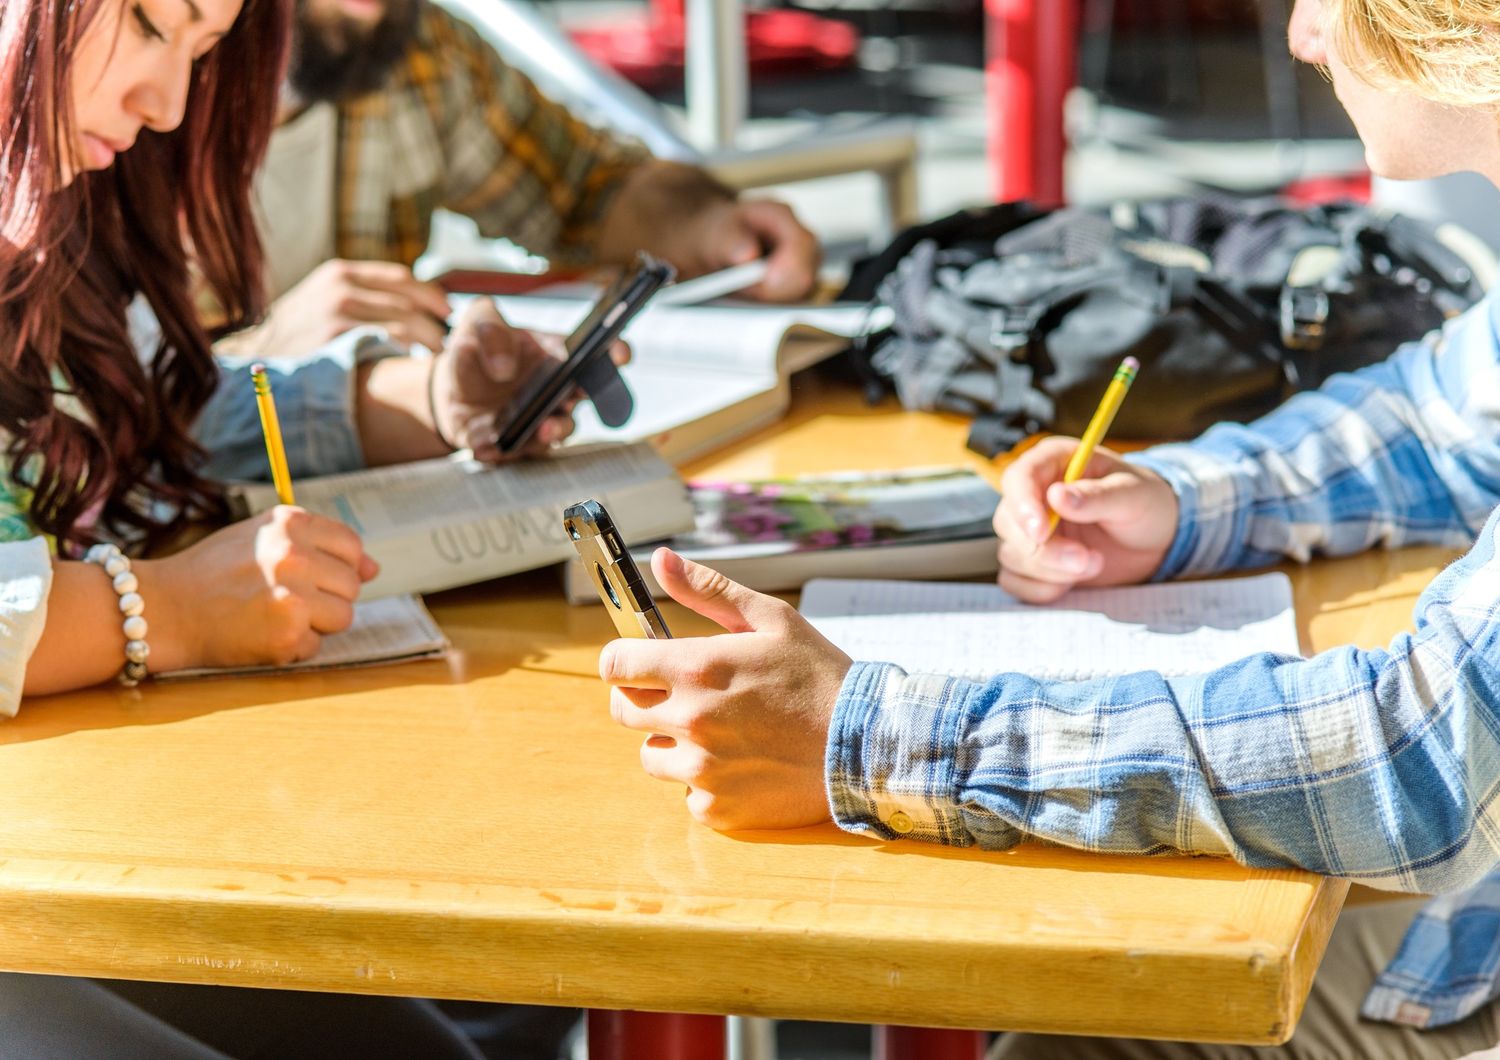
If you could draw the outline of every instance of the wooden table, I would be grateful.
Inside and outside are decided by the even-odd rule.
[[[450,660],[359,672],[99,690],[32,701],[0,731],[0,967],[24,971],[703,1013],[731,1013],[867,1022],[1277,1043],[1291,1033],[1347,887],[1301,872],[1251,870],[1217,859],[1104,857],[1028,845],[1002,854],[854,837],[832,827],[723,836],[691,822],[676,788],[648,779],[637,766],[638,736],[612,725],[594,666],[609,623],[601,609],[564,606],[548,571],[435,597],[434,610],[457,647]],[[692,470],[740,475],[981,460],[962,451],[963,423],[889,409],[869,410],[836,390],[804,380],[790,421]],[[1293,572],[1305,647],[1380,643],[1407,623],[1412,600],[1447,555],[1416,551],[1329,562]],[[707,627],[674,607],[668,621],[684,635]]]

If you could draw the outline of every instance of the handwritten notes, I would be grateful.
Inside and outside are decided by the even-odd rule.
[[[856,660],[894,662],[910,672],[936,672],[979,678],[1003,672],[1021,672],[1043,678],[1067,680],[1151,670],[1171,676],[1203,672],[1259,651],[1300,655],[1289,579],[1277,572],[1254,577],[1074,591],[1054,605],[1024,605],[993,585],[979,584],[818,579],[807,584],[801,599],[801,611],[823,634]]]

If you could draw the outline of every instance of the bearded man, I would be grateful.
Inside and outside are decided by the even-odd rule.
[[[771,200],[741,199],[698,167],[653,158],[642,145],[592,127],[549,98],[494,51],[470,25],[427,0],[297,0],[294,43],[277,130],[256,187],[274,304],[265,322],[230,343],[235,352],[296,356],[357,325],[381,325],[396,340],[440,348],[448,304],[440,288],[416,280],[410,268],[428,246],[434,211],[440,207],[470,217],[486,237],[505,237],[561,266],[620,263],[644,249],[672,263],[685,278],[767,256],[769,273],[749,295],[776,302],[801,298],[813,285],[819,258],[818,242],[785,205]]]

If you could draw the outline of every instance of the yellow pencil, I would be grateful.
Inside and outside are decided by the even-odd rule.
[[[280,503],[287,505],[295,504],[292,482],[269,380],[264,365],[256,363],[251,370],[254,389],[275,489]]]
[[[1101,401],[1066,468],[1063,479],[1064,483],[1073,483],[1082,476],[1095,450],[1106,434],[1139,370],[1139,363],[1135,357],[1127,357],[1116,371]],[[1038,544],[1038,547],[1052,536],[1061,520],[1058,512],[1052,511],[1047,532]]]

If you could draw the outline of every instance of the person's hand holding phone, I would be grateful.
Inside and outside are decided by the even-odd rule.
[[[618,639],[607,644],[600,655],[600,675],[611,687],[610,710],[615,721],[646,736],[640,754],[643,767],[650,776],[687,787],[687,808],[698,821],[719,830],[802,827],[827,821],[831,815],[824,780],[826,745],[835,703],[852,661],[785,601],[749,590],[717,572],[661,548],[653,554],[652,569],[659,584],[674,600],[724,628],[724,634],[676,639]]]
[[[564,337],[515,329],[506,323],[490,299],[478,298],[464,309],[434,362],[431,382],[431,410],[438,435],[455,449],[472,448],[477,459],[497,463],[507,458],[496,445],[497,424],[505,421],[517,397],[538,372],[548,372],[565,361]],[[569,437],[573,429],[572,410],[582,394],[575,389],[548,416],[524,448],[511,456],[534,455]],[[628,362],[629,350],[624,342],[615,341],[609,352],[616,365]]]

